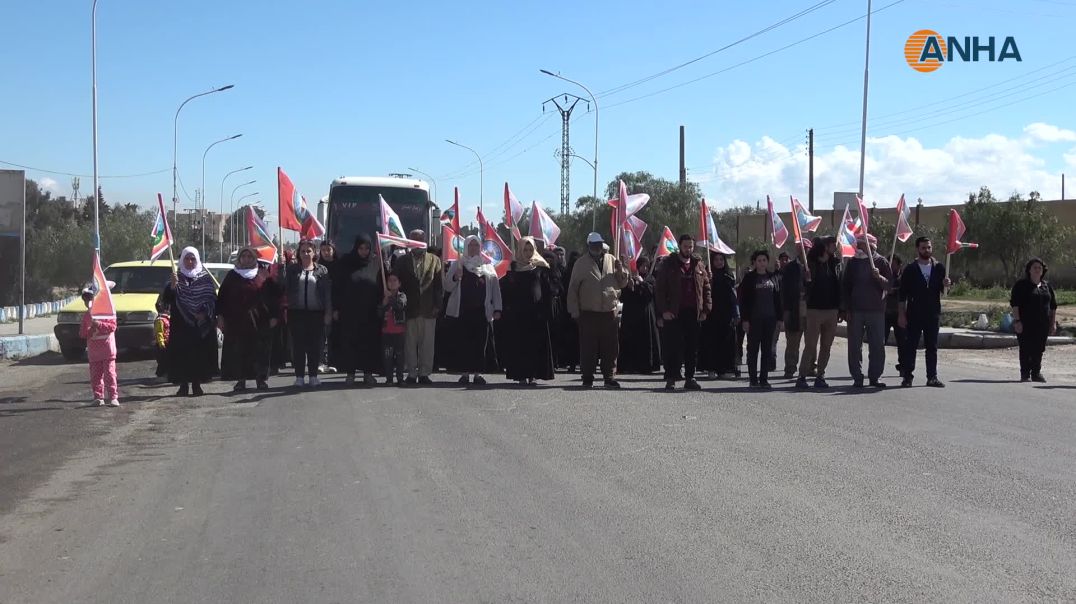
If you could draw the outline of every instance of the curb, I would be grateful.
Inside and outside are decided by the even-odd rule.
[[[990,332],[974,332],[970,331],[950,332],[943,332],[939,334],[938,349],[988,349],[1011,348],[1019,346],[1016,335]],[[1047,342],[1047,346],[1076,344],[1076,339],[1066,336],[1050,336]],[[842,323],[837,326],[837,337],[847,338],[847,324]],[[893,335],[887,343],[894,342]]]
[[[57,338],[51,334],[36,335],[8,336],[0,337],[0,359],[20,359],[35,356],[49,352],[60,352],[60,347]]]

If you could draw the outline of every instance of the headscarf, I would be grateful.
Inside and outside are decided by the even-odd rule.
[[[517,243],[515,255],[515,264],[514,269],[517,271],[529,271],[535,268],[549,268],[548,261],[539,254],[534,238],[530,236],[522,237]],[[528,256],[526,252],[526,247],[528,243],[531,245],[531,252]]]
[[[481,252],[481,242],[477,236],[472,235],[467,237],[464,243],[464,254],[461,258],[460,261],[465,269],[480,277],[491,277],[496,278],[497,274],[489,259]],[[473,241],[479,244],[479,252],[474,255],[470,255],[470,243]]]
[[[250,252],[255,259],[254,266],[249,268],[242,268],[238,266],[234,267],[233,271],[246,280],[250,280],[257,276],[259,270],[258,261],[258,252],[252,247],[247,247],[241,248],[237,256],[236,261],[238,262],[244,252]]]
[[[192,246],[188,246],[182,250],[180,258],[179,269],[182,274],[188,278],[195,279],[204,272],[204,268],[200,259],[200,255],[197,249]],[[195,268],[188,270],[185,265],[185,260],[187,256],[192,256],[195,260]]]
[[[175,294],[176,303],[182,319],[189,325],[200,327],[204,335],[211,328],[214,315],[216,300],[216,290],[213,280],[203,266],[200,260],[198,252],[194,247],[187,247],[181,252],[181,273],[185,279],[180,279],[177,284]],[[196,267],[192,270],[187,270],[182,263],[188,255],[193,256],[196,261]],[[201,323],[195,317],[199,314],[204,314],[206,318]]]

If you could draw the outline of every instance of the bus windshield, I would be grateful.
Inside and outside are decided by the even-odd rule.
[[[333,187],[330,192],[328,208],[328,236],[342,254],[352,251],[356,237],[364,235],[374,242],[379,226],[380,216],[379,195],[383,196],[387,203],[399,216],[406,232],[416,229],[429,231],[429,195],[423,189],[395,187],[342,185]]]

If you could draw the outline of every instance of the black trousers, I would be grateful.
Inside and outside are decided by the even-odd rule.
[[[665,321],[661,331],[662,337],[662,363],[664,367],[664,377],[667,382],[673,382],[680,379],[680,366],[684,368],[684,379],[689,381],[694,379],[701,326],[696,308],[682,309],[675,319]]]
[[[928,379],[937,378],[937,352],[940,315],[929,315],[927,316],[909,316],[907,330],[905,336],[905,345],[903,357],[900,361],[903,375],[908,378],[912,377],[915,369],[917,352],[921,337],[925,350],[926,371]]]
[[[1023,333],[1017,334],[1019,347],[1019,357],[1021,376],[1028,376],[1041,373],[1042,358],[1044,354],[1049,331],[1048,327],[1031,323],[1023,323]]]
[[[776,328],[776,318],[770,318],[750,321],[749,330],[746,336],[747,340],[747,348],[749,377],[753,381],[757,379],[764,381],[768,379],[768,374],[772,367],[771,362],[775,360],[772,355],[772,345]],[[760,366],[760,352],[762,357]]]
[[[884,339],[887,343],[891,330],[894,335],[895,343],[898,355],[898,364],[902,370],[904,366],[906,329],[900,327],[898,323],[898,314],[887,312],[885,316]]]
[[[318,376],[318,368],[324,347],[325,333],[325,312],[318,310],[313,311],[305,310],[288,310],[288,325],[291,337],[292,362],[296,377],[305,377],[304,370],[312,377]]]
[[[383,368],[384,374],[388,379],[394,376],[398,380],[403,380],[405,369],[405,349],[406,333],[386,333],[382,332],[381,341],[383,356]]]

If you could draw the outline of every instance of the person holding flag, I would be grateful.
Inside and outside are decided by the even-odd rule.
[[[611,389],[617,389],[621,386],[615,379],[615,367],[619,352],[619,344],[616,315],[619,291],[628,285],[629,275],[621,261],[605,251],[605,242],[600,233],[592,232],[587,237],[587,254],[576,261],[572,270],[567,293],[567,304],[568,312],[578,325],[580,370],[583,388],[593,387],[595,369],[600,358],[605,387]]]
[[[736,354],[737,342],[736,337],[740,314],[736,291],[737,285],[735,273],[730,265],[726,254],[710,250],[710,263],[712,306],[710,314],[702,324],[698,367],[708,372],[709,379],[714,379],[731,374],[739,376]]]
[[[885,322],[885,298],[893,282],[888,260],[877,253],[865,234],[857,238],[858,247],[853,258],[846,263],[842,276],[841,304],[848,321],[848,364],[854,388],[864,388],[864,376],[862,368],[862,343],[865,330],[868,339],[869,357],[868,380],[873,388],[885,388],[886,384],[880,381],[884,368],[885,356],[884,326]]]
[[[1056,320],[1057,302],[1054,290],[1046,279],[1047,266],[1041,258],[1035,257],[1028,261],[1025,267],[1025,276],[1015,283],[1011,291],[1010,301],[1013,317],[1013,328],[1017,336],[1019,346],[1020,382],[1032,381],[1036,383],[1045,383],[1046,381],[1041,372],[1042,360],[1045,350],[1048,336],[1055,335],[1057,327]]]
[[[676,382],[680,379],[681,364],[684,369],[684,390],[701,390],[695,376],[700,327],[706,320],[712,308],[712,298],[710,276],[702,257],[695,253],[695,238],[688,234],[682,234],[678,241],[679,254],[666,260],[656,280],[655,293],[655,309],[663,337],[662,346],[666,390],[674,390]]]
[[[829,387],[825,377],[838,324],[842,319],[840,312],[841,304],[841,263],[836,254],[837,243],[834,237],[820,238],[815,237],[807,257],[804,288],[806,309],[804,346],[799,365],[799,373],[795,388],[804,389],[808,388],[808,377],[814,375],[814,388],[825,389]]]
[[[115,336],[117,325],[115,313],[99,314],[95,312],[94,303],[97,298],[110,298],[110,289],[115,286],[114,282],[105,280],[96,251],[95,252],[94,279],[93,284],[82,291],[82,298],[88,310],[82,316],[79,334],[87,343],[87,354],[91,384],[95,406],[105,406],[120,407],[116,366],[116,356],[117,352]]]
[[[555,281],[549,261],[538,252],[534,237],[527,236],[518,241],[510,271],[499,281],[503,306],[503,318],[497,325],[500,360],[507,378],[522,385],[535,386],[537,380],[554,380],[553,354],[550,335],[555,306]]]
[[[241,249],[237,256],[235,268],[227,274],[220,286],[216,301],[217,323],[224,336],[221,358],[221,378],[227,380],[235,380],[233,392],[239,393],[247,390],[247,380],[254,380],[258,390],[267,390],[274,330],[280,321],[281,288],[278,281],[270,276],[269,269],[258,262],[258,250],[249,246]]]
[[[169,381],[179,385],[177,396],[184,397],[189,395],[200,396],[204,394],[201,385],[211,380],[218,372],[218,343],[216,329],[216,288],[212,275],[203,267],[197,248],[187,247],[181,251],[178,274],[173,272],[172,278],[160,295],[157,304],[158,308],[167,308],[171,318],[169,337],[167,344],[167,369]]]
[[[379,340],[382,322],[377,308],[383,297],[384,280],[383,272],[387,270],[374,252],[371,240],[364,235],[359,235],[355,240],[353,249],[338,260],[331,276],[333,317],[336,322],[338,347],[337,361],[339,369],[345,373],[345,385],[354,386],[357,372],[361,374],[363,383],[369,387],[377,383],[373,373],[383,366]]]
[[[905,350],[900,360],[902,367],[902,387],[912,386],[918,347],[921,337],[924,345],[928,387],[944,388],[937,375],[937,350],[941,310],[941,297],[951,284],[945,265],[936,261],[933,255],[932,239],[920,236],[916,241],[917,259],[902,271],[899,290],[900,294],[898,325],[905,330]]]
[[[629,279],[629,283],[621,292],[620,298],[622,303],[619,331],[619,341],[618,374],[650,374],[659,369],[661,365],[661,352],[660,335],[654,303],[656,280],[649,258],[642,256],[636,260],[636,269]]]
[[[444,292],[442,274],[443,266],[440,258],[426,251],[426,235],[424,231],[417,229],[410,232],[408,239],[395,239],[396,243],[410,246],[410,252],[396,260],[393,272],[399,276],[402,291],[407,299],[406,314],[407,318],[405,362],[409,373],[405,385],[432,385],[430,377],[433,371],[436,340],[437,319],[444,303]]]
[[[443,288],[449,295],[445,310],[446,318],[454,320],[456,328],[453,333],[457,348],[447,368],[462,373],[458,383],[466,385],[472,383],[477,386],[485,385],[486,381],[482,375],[486,367],[487,352],[492,336],[492,322],[500,319],[503,307],[500,286],[496,272],[489,258],[482,253],[482,244],[478,237],[472,235],[465,240],[464,255],[452,265],[443,279]],[[513,342],[518,346],[525,342]]]

